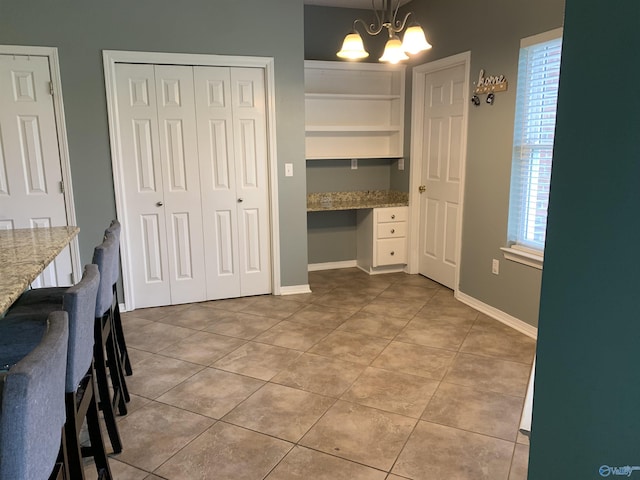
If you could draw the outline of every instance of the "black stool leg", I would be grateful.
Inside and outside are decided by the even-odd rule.
[[[122,450],[122,444],[119,436],[111,395],[109,389],[109,384],[107,372],[107,362],[105,356],[105,346],[106,342],[103,336],[103,318],[96,318],[95,325],[94,361],[96,377],[95,379],[100,400],[99,407],[102,410],[107,431],[114,453],[120,453]]]
[[[113,305],[114,328],[121,363],[124,368],[125,374],[128,376],[132,375],[132,368],[129,357],[124,334],[120,313],[116,286],[114,283],[113,289],[114,307]]]

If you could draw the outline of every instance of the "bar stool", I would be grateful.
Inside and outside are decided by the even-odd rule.
[[[119,264],[119,251],[121,228],[121,224],[115,218],[105,232],[105,236],[111,232],[116,238],[116,243],[118,247],[114,257],[115,263],[112,271],[113,275],[113,324],[120,358],[120,362],[124,369],[126,376],[132,375],[132,369],[128,353],[120,314],[119,303],[117,293],[117,282],[119,278],[120,265]]]
[[[0,403],[0,480],[14,480],[18,479],[41,480],[49,478],[65,478],[66,474],[64,467],[66,450],[65,445],[61,440],[65,418],[65,386],[68,338],[68,324],[66,312],[54,312],[49,315],[40,341],[34,349],[3,373]]]
[[[100,275],[97,265],[86,265],[82,279],[79,283],[67,289],[63,295],[63,309],[68,314],[69,326],[69,337],[67,353],[65,395],[66,414],[65,433],[70,479],[84,479],[83,456],[93,456],[99,478],[112,479],[100,428],[98,410],[95,395],[95,382],[93,362],[94,336],[94,318],[97,295],[100,282]],[[9,313],[4,320],[13,325],[26,325],[37,322],[39,318],[46,319],[51,312],[52,304],[32,304],[30,313]],[[85,419],[92,447],[85,449],[81,449],[79,437]]]
[[[113,296],[112,273],[117,255],[117,245],[114,234],[108,233],[100,246],[94,248],[93,264],[97,265],[100,275],[100,279],[94,315],[94,343],[93,354],[96,382],[99,399],[99,407],[102,411],[109,439],[114,453],[121,453],[122,446],[116,422],[115,409],[122,415],[127,415],[126,402],[130,401],[113,331],[112,308]],[[63,294],[68,290],[65,286],[27,290],[9,310],[8,316],[33,313],[34,309],[46,309],[50,311],[62,309]],[[113,396],[110,390],[109,383],[113,386]]]

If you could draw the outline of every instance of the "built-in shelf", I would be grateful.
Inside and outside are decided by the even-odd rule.
[[[305,61],[306,159],[383,158],[398,158],[403,156],[404,120],[404,94],[405,66],[377,64],[357,64],[341,62]]]

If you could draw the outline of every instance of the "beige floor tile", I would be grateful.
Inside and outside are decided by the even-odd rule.
[[[441,380],[445,374],[446,370],[454,359],[455,353],[447,350],[431,348],[419,345],[415,345],[393,341],[388,346],[372,364],[372,366],[379,368],[407,373],[437,380]]]
[[[148,319],[136,316],[136,310],[131,312],[126,312],[121,313],[121,322],[123,326],[123,330],[127,336],[130,332],[138,329],[143,327],[147,325],[153,321]]]
[[[457,351],[462,344],[468,333],[471,327],[471,323],[457,321],[444,318],[435,318],[430,320],[420,319],[414,319],[399,333],[395,340],[403,342]]]
[[[157,322],[151,322],[143,327],[126,334],[126,340],[128,348],[134,348],[153,353],[157,353],[161,350],[195,333],[195,330],[182,327],[169,325]]]
[[[530,443],[529,437],[528,437],[520,432],[519,433],[518,431],[516,443],[526,445],[528,446]]]
[[[306,351],[329,334],[333,330],[326,328],[312,327],[298,323],[285,321],[275,325],[255,338],[254,341],[302,351]]]
[[[112,456],[109,460],[110,471],[113,479],[122,480],[143,480],[148,477],[148,472],[129,465],[115,459]],[[98,473],[95,467],[95,464],[92,457],[84,459],[84,480],[98,480]]]
[[[155,402],[151,403],[119,420],[119,429],[123,442],[123,452],[116,456],[117,460],[150,472],[154,470],[213,424],[215,420],[173,407]]]
[[[255,298],[255,301],[251,303],[240,311],[266,317],[276,318],[282,320],[287,318],[304,307],[304,303],[300,303],[290,299],[288,300],[283,300],[280,296],[264,295]]]
[[[155,473],[169,480],[206,480],[211,479],[222,480],[263,479],[269,472],[289,451],[293,445],[287,442],[221,422],[219,422],[208,430],[158,469]]]
[[[408,321],[423,307],[426,301],[420,301],[412,299],[392,298],[387,298],[379,296],[362,308],[362,311],[374,314],[399,318]]]
[[[362,406],[348,402],[338,401],[301,440],[300,444],[314,449],[383,470],[389,470],[393,464],[416,423],[415,419]]]
[[[523,363],[531,365],[535,352],[536,341],[497,321],[481,314],[471,329],[460,349],[462,352],[498,358],[511,361]]]
[[[358,377],[364,369],[364,365],[307,353],[302,355],[271,380],[272,382],[336,398],[343,394]]]
[[[386,298],[413,301],[424,303],[428,302],[439,290],[431,284],[420,285],[402,284],[395,283],[383,291],[380,295],[381,298]]]
[[[529,448],[527,445],[517,444],[514,453],[509,476],[507,480],[527,480],[528,467],[529,453]]]
[[[239,311],[246,307],[255,301],[259,297],[255,296],[246,297],[236,298],[217,300],[199,303],[198,305],[205,307],[228,311]]]
[[[288,318],[288,321],[299,323],[313,327],[334,329],[339,326],[352,315],[354,312],[350,310],[344,310],[322,306],[314,305],[308,305]]]
[[[287,368],[301,353],[297,351],[280,347],[252,342],[243,345],[213,364],[213,367],[263,380],[269,380],[281,371]]]
[[[507,395],[524,397],[527,385],[531,367],[524,364],[497,359],[459,353],[444,379],[446,383],[456,384],[499,393],[503,393]]]
[[[335,331],[328,336],[309,350],[309,353],[313,353],[345,361],[367,365],[371,363],[390,342],[384,339],[349,332]]]
[[[149,320],[156,321],[169,315],[178,313],[183,312],[188,309],[193,305],[191,304],[183,304],[181,305],[171,305],[159,307],[143,308],[132,311],[127,313],[137,317]]]
[[[338,329],[355,333],[388,339],[391,340],[404,328],[409,319],[405,319],[389,316],[373,314],[368,312],[361,311],[356,313],[343,323]]]
[[[216,312],[211,309],[198,304],[194,304],[189,308],[179,312],[174,313],[164,316],[158,320],[159,322],[198,330],[203,330],[214,321]]]
[[[204,368],[203,366],[159,355],[155,355],[137,364],[133,375],[126,378],[127,385],[130,392],[137,395],[151,399],[153,399],[164,393]]]
[[[393,469],[393,473],[415,479],[497,480],[507,480],[514,444],[506,441],[453,428],[420,421],[408,440]]]
[[[158,402],[166,403],[189,411],[217,419],[221,418],[264,385],[263,381],[211,368],[206,368],[158,398]]]
[[[209,365],[244,344],[247,340],[205,332],[197,332],[189,337],[158,352],[162,355],[167,356],[189,362],[204,365]]]
[[[334,289],[327,294],[322,296],[314,301],[313,304],[327,307],[348,310],[353,313],[364,307],[370,302],[376,298],[376,295],[355,294],[352,292],[347,292],[341,289]]]
[[[377,470],[303,447],[296,446],[280,463],[265,480],[379,480],[383,480],[387,477],[385,472]]]
[[[422,377],[384,370],[369,367],[340,399],[370,407],[415,418],[419,418],[437,387],[439,382]]]
[[[504,439],[515,442],[524,399],[493,392],[482,391],[442,382],[423,414],[422,418],[430,422],[454,427]]]
[[[216,321],[205,328],[205,331],[222,335],[250,340],[280,322],[280,319],[246,313],[221,311],[216,317]]]
[[[142,361],[153,356],[155,354],[153,353],[142,350],[137,349],[129,346],[127,348],[129,359],[132,365],[132,369],[135,374],[135,366]],[[125,334],[127,339],[129,337]]]
[[[285,440],[297,442],[326,411],[334,403],[335,399],[275,384],[267,384],[238,406],[223,418],[224,421]]]

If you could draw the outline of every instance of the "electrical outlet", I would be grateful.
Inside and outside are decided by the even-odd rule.
[[[404,158],[399,158],[398,163],[398,170],[403,171],[405,168],[405,163]]]
[[[358,160],[354,158],[352,159],[351,160],[351,169],[353,170],[357,170],[358,166]]]
[[[492,273],[496,275],[499,275],[499,260],[497,259],[493,259],[492,262]]]

